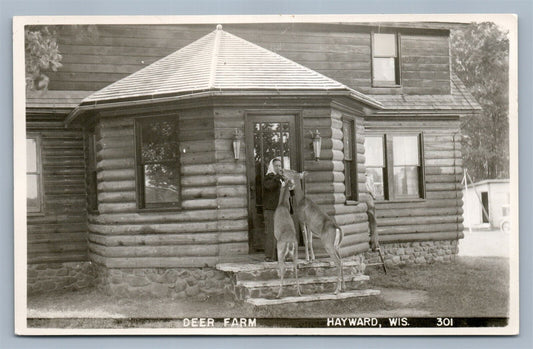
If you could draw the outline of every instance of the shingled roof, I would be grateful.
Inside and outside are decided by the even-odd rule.
[[[343,94],[377,108],[381,107],[379,102],[340,83],[319,73],[281,56],[222,30],[222,26],[218,25],[216,30],[192,43],[140,70],[94,93],[83,100],[80,106],[130,100],[154,99],[176,95],[194,95],[210,91],[225,92],[246,91],[267,92],[283,94],[298,91],[308,93],[312,91],[331,94]]]
[[[458,77],[454,74],[451,75],[451,93],[444,95],[371,95],[371,97],[382,103],[383,109],[377,112],[380,114],[388,114],[393,113],[398,114],[402,112],[408,113],[430,111],[434,112],[437,111],[447,112],[456,111],[462,113],[474,113],[478,112],[482,109]]]

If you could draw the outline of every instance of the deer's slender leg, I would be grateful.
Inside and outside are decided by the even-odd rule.
[[[343,272],[343,267],[342,258],[340,255],[338,248],[334,248],[335,254],[337,259],[339,263],[340,277],[341,283],[342,281],[341,292],[346,290],[346,287]]]
[[[315,259],[314,251],[313,246],[313,232],[309,229],[307,229],[308,238],[309,244],[310,253],[311,257],[311,261],[314,261]]]
[[[287,254],[287,243],[283,242],[279,243],[278,244],[278,265],[280,276],[280,286],[277,298],[280,298],[282,294],[283,290],[283,282],[285,270],[285,258]]]
[[[341,291],[341,280],[343,280],[342,260],[341,259],[339,254],[336,250],[334,246],[332,244],[324,243],[324,246],[328,254],[332,257],[333,261],[337,268],[337,286],[334,293],[337,294]]]
[[[298,260],[298,247],[296,242],[294,242],[293,245],[293,263],[295,276],[296,280],[297,288],[297,293],[300,297],[301,295],[301,294],[298,276],[298,264],[297,266]]]
[[[309,248],[310,241],[308,235],[308,230],[305,224],[301,224],[301,226],[303,233],[304,243],[305,249],[306,261],[308,262],[310,261]]]

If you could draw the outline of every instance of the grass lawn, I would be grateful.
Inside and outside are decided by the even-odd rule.
[[[497,317],[508,316],[509,300],[509,264],[507,258],[491,257],[456,257],[455,262],[448,264],[436,264],[390,268],[389,272],[386,276],[381,270],[373,268],[366,273],[370,275],[370,286],[377,288],[391,288],[415,291],[421,291],[426,293],[425,301],[419,306],[429,312],[430,316],[463,316],[474,317],[478,316]]]
[[[346,317],[410,317],[459,316],[476,317],[481,316],[496,317],[507,316],[509,300],[509,266],[507,258],[457,257],[455,262],[447,264],[417,265],[390,268],[386,276],[379,267],[366,268],[370,278],[366,288],[380,289],[382,294],[378,296],[332,302],[328,301],[261,307],[238,303],[228,298],[218,297],[201,300],[178,300],[147,298],[123,299],[103,295],[93,289],[89,289],[67,293],[55,293],[32,296],[28,298],[28,327],[88,328],[167,327],[180,326],[180,321],[174,319],[188,317],[215,317],[302,318]]]

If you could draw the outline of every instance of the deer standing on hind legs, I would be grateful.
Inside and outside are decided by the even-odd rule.
[[[293,260],[294,270],[297,286],[297,292],[300,297],[301,295],[298,277],[297,263],[298,259],[298,243],[296,230],[290,212],[290,206],[289,199],[290,189],[295,183],[290,180],[282,183],[278,205],[274,213],[274,233],[277,243],[278,265],[280,276],[280,286],[277,298],[281,297],[283,289],[283,280],[285,272],[285,259],[289,254]]]
[[[342,260],[339,250],[340,244],[343,238],[343,232],[333,219],[326,214],[318,205],[304,195],[301,182],[307,174],[307,172],[298,173],[297,171],[285,170],[283,175],[294,183],[294,191],[295,213],[303,233],[307,262],[315,260],[312,241],[314,236],[319,237],[328,254],[332,259],[338,270],[337,283],[335,294],[345,289]]]

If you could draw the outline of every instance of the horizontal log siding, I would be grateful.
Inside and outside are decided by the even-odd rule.
[[[247,221],[245,194],[244,162],[235,164],[227,152],[224,145],[215,141],[215,131],[213,121],[213,111],[209,109],[193,109],[178,112],[180,129],[182,209],[177,211],[151,210],[138,210],[136,201],[134,120],[128,110],[124,110],[124,116],[116,115],[112,118],[102,118],[97,127],[97,168],[99,213],[89,216],[89,248],[92,260],[110,267],[133,267],[142,268],[168,266],[195,266],[212,265],[222,255],[247,252]],[[221,134],[224,143],[229,135],[222,128]],[[157,111],[141,115],[160,115]],[[242,186],[232,191],[235,185]],[[219,156],[221,163],[215,163]],[[186,264],[176,264],[180,261]]]
[[[449,52],[449,40],[447,36],[409,35],[405,34],[401,36],[401,81],[404,94],[451,94],[450,75]]]
[[[42,214],[27,214],[28,264],[39,263],[78,262],[88,260],[87,247],[87,227],[84,156],[83,134],[81,129],[73,128],[65,130],[61,121],[63,116],[59,115],[37,115],[27,114],[27,132],[41,135],[41,141],[42,171],[44,188],[44,208]]]
[[[346,257],[362,252],[368,248],[368,222],[366,212],[366,204],[360,201],[353,205],[346,205],[344,178],[342,118],[344,113],[334,109],[317,109],[304,110],[303,114],[304,140],[304,169],[310,173],[306,179],[306,195],[318,204],[337,222],[343,231],[344,237],[341,246],[341,254]],[[322,137],[322,146],[320,162],[314,161],[310,145],[312,141],[309,133],[318,129]],[[359,192],[364,186],[364,168],[358,165],[364,162],[364,155],[361,147],[357,148],[362,150],[357,152],[358,172],[358,180]],[[364,128],[362,118],[356,117],[355,121],[356,125],[356,135],[355,140],[359,145],[364,143]],[[316,239],[316,245],[321,248],[321,243]]]
[[[457,133],[459,129],[459,121],[455,119],[447,121],[366,121],[366,133],[391,131],[424,132],[424,148],[426,199],[418,201],[382,201],[376,203],[377,211],[378,230],[381,242],[397,242],[443,240],[455,240],[462,237],[463,228],[461,180],[462,174],[461,145]]]
[[[224,25],[224,30],[272,51],[345,84],[363,93],[376,94],[450,94],[448,39],[441,31],[425,30],[414,35],[407,29],[400,29],[401,37],[402,88],[371,88],[371,27],[362,27],[309,24],[277,24],[255,25]],[[60,31],[59,46],[63,58],[62,62],[63,66],[56,72],[50,72],[50,89],[63,90],[98,90],[128,75],[185,46],[214,30],[214,25],[119,26],[100,25],[92,27],[98,29],[91,35],[78,35],[73,31],[65,28]]]
[[[235,108],[214,108],[215,148],[216,197],[217,207],[217,229],[219,233],[216,239],[219,256],[234,256],[248,253],[248,199],[246,169],[246,154],[244,140],[244,110]],[[241,139],[240,159],[235,160],[233,149],[234,130],[240,131]],[[222,214],[226,210],[238,210],[244,215],[236,219]]]

